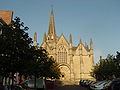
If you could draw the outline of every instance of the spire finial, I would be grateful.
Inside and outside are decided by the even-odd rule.
[[[80,39],[79,43],[82,44],[82,39]]]
[[[93,49],[93,42],[91,38],[90,41],[90,49]]]
[[[53,5],[51,5],[51,15],[53,15]]]
[[[53,5],[51,5],[52,10],[53,9]]]

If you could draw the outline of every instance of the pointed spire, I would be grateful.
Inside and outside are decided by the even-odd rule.
[[[48,33],[50,35],[56,35],[55,28],[54,15],[53,8],[52,8],[50,16],[49,28]]]
[[[44,42],[46,42],[47,38],[46,33],[44,33]]]
[[[37,33],[35,31],[34,36],[34,43],[33,41],[34,46],[37,46]]]
[[[90,49],[93,49],[93,42],[91,38],[90,43]]]
[[[87,50],[88,48],[88,46],[86,42],[85,43],[84,45]]]
[[[79,43],[82,44],[82,39],[80,39]]]
[[[71,33],[69,37],[70,43],[72,43],[72,37]]]
[[[81,53],[82,48],[82,40],[81,38],[79,42],[80,48],[80,55],[82,52]]]

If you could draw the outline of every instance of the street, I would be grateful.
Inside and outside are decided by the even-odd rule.
[[[89,90],[89,89],[82,87],[78,85],[66,85],[64,86],[58,87],[54,89],[51,90]]]

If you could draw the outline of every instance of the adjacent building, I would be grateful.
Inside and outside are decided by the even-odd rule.
[[[0,26],[7,24],[10,24],[12,21],[13,16],[13,12],[11,11],[5,11],[1,10],[3,11],[0,10]],[[2,30],[0,30],[0,36],[2,34]]]
[[[12,21],[13,16],[13,12],[12,11],[8,11],[0,10],[0,25],[5,24],[10,24]]]

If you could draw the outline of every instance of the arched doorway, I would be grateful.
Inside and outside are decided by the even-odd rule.
[[[62,65],[60,66],[59,66],[61,73],[60,81],[61,80],[69,81],[70,79],[70,70],[67,66],[63,65]]]

